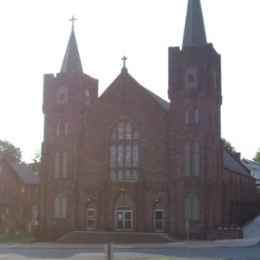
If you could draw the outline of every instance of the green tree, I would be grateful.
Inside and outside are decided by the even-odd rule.
[[[0,156],[12,156],[16,161],[17,162],[21,162],[22,158],[22,153],[20,149],[21,148],[16,147],[11,143],[8,141],[4,140],[0,140]]]
[[[253,160],[257,162],[260,162],[260,147],[258,151],[257,151],[255,156],[254,156]]]
[[[228,141],[224,138],[222,138],[222,141],[225,148],[231,152],[235,153],[236,151],[236,150],[229,141]]]

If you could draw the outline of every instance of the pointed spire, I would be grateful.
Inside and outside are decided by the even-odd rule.
[[[83,72],[79,53],[75,35],[74,28],[74,21],[77,19],[72,16],[72,19],[69,20],[72,22],[72,29],[68,43],[66,51],[61,68],[60,72],[62,73],[79,72]]]
[[[183,42],[183,47],[196,46],[206,45],[207,43],[206,35],[202,11],[200,0],[189,0],[188,5],[186,20],[184,33]]]

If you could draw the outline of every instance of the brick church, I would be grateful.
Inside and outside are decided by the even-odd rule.
[[[98,96],[98,81],[83,72],[73,25],[60,72],[56,75],[44,75],[43,113],[45,117],[44,122],[44,138],[42,146],[42,169],[39,238],[43,240],[53,240],[70,232],[79,231],[91,234],[119,234],[164,233],[177,238],[185,237],[188,222],[191,238],[206,238],[236,237],[237,227],[255,213],[255,180],[241,162],[237,156],[224,149],[221,139],[221,59],[211,43],[207,42],[200,0],[189,0],[182,47],[169,47],[168,80],[168,101],[164,100],[139,84],[128,71],[125,61],[120,73],[102,95]]]

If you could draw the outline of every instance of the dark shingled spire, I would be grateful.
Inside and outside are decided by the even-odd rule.
[[[202,11],[201,7],[200,0],[189,0],[188,5],[186,20],[184,33],[183,42],[183,47],[196,46],[206,45],[207,43],[206,34],[204,24]]]
[[[73,28],[72,29],[71,34],[69,39],[66,51],[60,72],[62,73],[81,72],[83,73],[80,57],[76,40],[75,34]]]

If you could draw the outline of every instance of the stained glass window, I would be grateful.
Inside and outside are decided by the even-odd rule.
[[[110,175],[110,179],[117,180],[138,180],[139,154],[138,137],[138,132],[132,123],[126,120],[122,120],[115,127],[111,135],[110,156],[110,169],[111,167]]]

